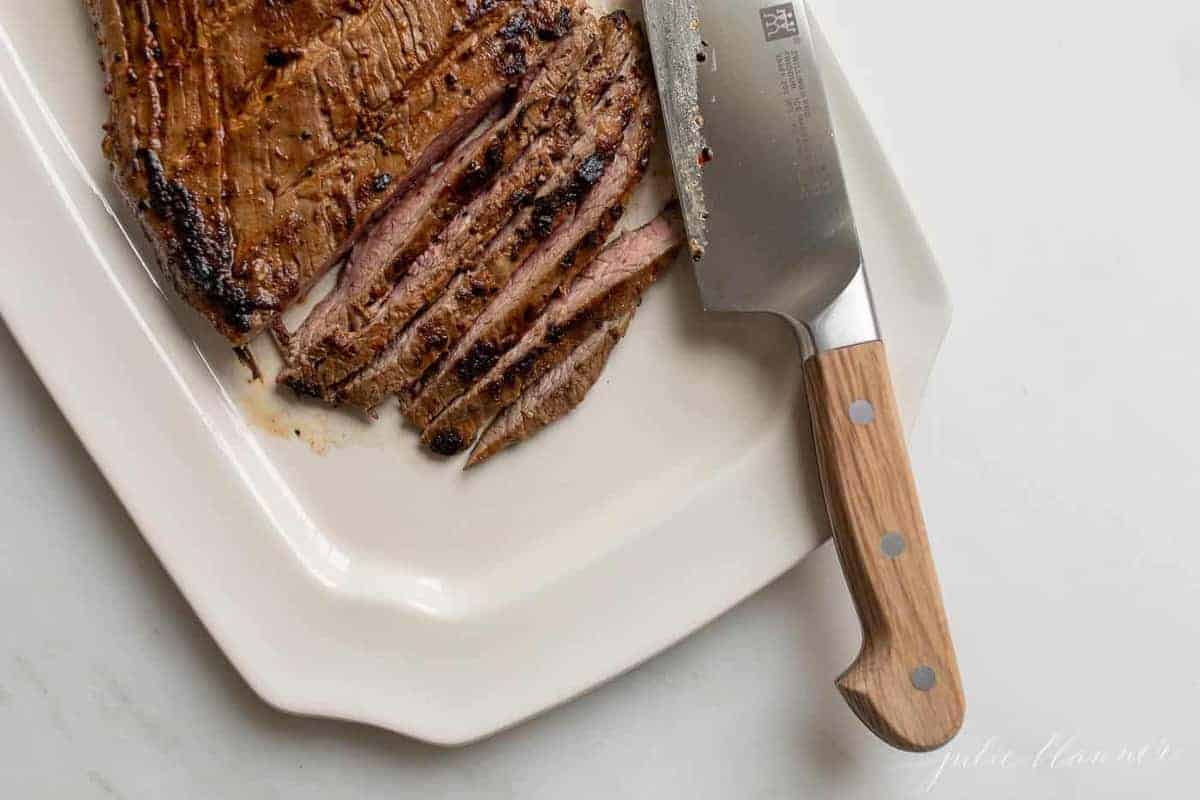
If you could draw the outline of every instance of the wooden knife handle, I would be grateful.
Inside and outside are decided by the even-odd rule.
[[[818,354],[805,362],[804,374],[822,480],[840,561],[864,631],[860,655],[835,682],[845,699],[867,727],[892,746],[909,751],[927,751],[942,746],[960,730],[965,708],[960,678],[894,395],[883,342],[871,342]]]

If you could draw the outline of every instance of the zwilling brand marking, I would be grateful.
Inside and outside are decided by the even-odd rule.
[[[774,60],[778,78],[778,90],[792,135],[790,156],[804,198],[824,195],[834,190],[836,183],[828,162],[822,151],[827,145],[819,133],[814,136],[813,100],[810,87],[806,81],[803,55],[800,49],[789,45],[785,45],[775,53]]]
[[[760,20],[765,40],[769,42],[798,35],[799,31],[795,12],[791,2],[759,9]]]

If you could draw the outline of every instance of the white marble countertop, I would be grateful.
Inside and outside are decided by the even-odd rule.
[[[0,721],[0,796],[27,798],[642,798],[1118,797],[1191,798],[1200,758],[1200,738],[1192,721],[1200,707],[1200,544],[1192,502],[1200,490],[1200,417],[1192,411],[1200,380],[1191,321],[1200,284],[1194,233],[1200,170],[1200,8],[1184,0],[1155,0],[1138,6],[1070,0],[986,4],[936,0],[813,0],[813,5],[901,178],[950,282],[957,314],[911,442],[970,701],[961,737],[937,755],[891,753],[859,727],[830,684],[857,649],[858,633],[832,552],[827,546],[782,579],[677,647],[584,698],[475,746],[447,752],[361,726],[283,716],[258,701],[199,627],[4,330],[0,329]]]

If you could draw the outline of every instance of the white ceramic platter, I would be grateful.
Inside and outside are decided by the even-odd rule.
[[[82,440],[197,613],[241,673],[265,700],[288,711],[358,720],[448,745],[478,738],[569,698],[647,658],[719,614],[796,562],[826,537],[791,334],[774,320],[702,314],[686,260],[653,289],[600,382],[580,411],[470,474],[424,456],[391,407],[374,423],[298,403],[269,385],[251,383],[227,346],[157,283],[156,269],[137,255],[150,252],[112,190],[98,144],[106,107],[94,44],[81,0],[0,0],[0,165],[0,238],[7,252],[0,266],[0,312]],[[826,51],[827,75],[855,209],[892,358],[901,408],[910,422],[950,314],[936,265],[839,69]],[[660,165],[629,218],[635,224],[662,201],[671,179]],[[272,372],[270,346],[261,341],[255,351]]]

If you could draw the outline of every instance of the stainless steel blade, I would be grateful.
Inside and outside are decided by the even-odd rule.
[[[878,339],[858,241],[814,50],[812,30],[802,0],[644,0],[647,33],[653,54],[676,179],[704,304],[714,310],[774,312],[808,331],[818,350]]]

